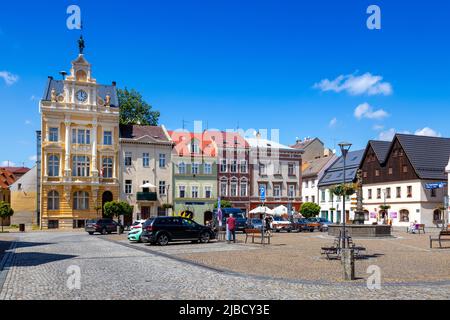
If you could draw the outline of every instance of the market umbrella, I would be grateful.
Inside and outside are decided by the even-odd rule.
[[[278,216],[284,215],[288,215],[288,208],[282,205],[279,206],[273,209],[273,214],[276,215],[280,215]]]
[[[259,206],[249,212],[251,214],[268,214],[272,215],[273,214],[273,210],[265,206]]]
[[[146,183],[142,185],[141,184],[140,188],[154,188],[152,189],[156,188],[156,186],[150,183]]]

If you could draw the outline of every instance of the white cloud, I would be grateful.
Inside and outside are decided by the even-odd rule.
[[[378,138],[378,140],[387,141],[392,141],[396,133],[396,130],[393,128],[390,129],[385,131],[380,132]]]
[[[375,76],[370,73],[366,73],[360,76],[350,75],[339,75],[335,80],[324,79],[314,85],[314,88],[319,89],[325,92],[328,91],[333,91],[338,93],[344,91],[352,95],[361,95],[366,94],[370,96],[375,95],[391,95],[393,92],[392,85],[387,82],[382,82],[383,77],[379,76]]]
[[[29,120],[26,120],[25,123],[26,125],[30,125],[33,123]]]
[[[379,131],[384,129],[384,126],[382,125],[374,125],[373,128],[373,130]]]
[[[30,98],[30,101],[34,101],[38,100],[36,96],[34,95],[33,94]]]
[[[34,155],[29,157],[29,161],[35,162],[36,160],[37,162],[37,157],[38,156]]]
[[[332,119],[329,123],[329,127],[335,127],[337,123],[337,119],[336,117]]]
[[[377,110],[374,110],[372,106],[371,106],[367,103],[363,103],[356,107],[355,111],[354,112],[354,116],[358,119],[366,118],[371,119],[375,119],[380,120],[390,115],[385,111],[381,109]]]
[[[1,167],[16,167],[16,164],[13,162],[9,161],[5,160],[7,161],[2,161],[0,164]]]
[[[0,71],[0,78],[2,78],[8,86],[15,84],[19,79],[19,76],[13,74],[7,71]]]
[[[426,128],[420,129],[415,131],[415,135],[425,136],[436,137],[442,137],[442,135],[436,131],[428,127],[424,127]]]

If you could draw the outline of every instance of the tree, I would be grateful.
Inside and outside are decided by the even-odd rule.
[[[320,212],[320,208],[321,209],[319,205],[315,203],[305,202],[301,207],[300,211],[302,215],[306,218],[313,217],[317,216]]]
[[[117,91],[120,109],[120,125],[134,125],[138,124],[143,125],[158,125],[160,115],[160,111],[152,110],[152,106],[147,103],[139,92],[133,89],[131,91],[126,88],[124,89],[118,89]]]
[[[105,203],[104,208],[104,215],[107,217],[112,218],[116,217],[118,218],[123,215],[124,216],[131,216],[133,211],[133,207],[126,202],[122,201],[113,201]]]
[[[12,216],[14,213],[14,211],[7,202],[1,201],[0,202],[0,215],[2,227],[2,234],[3,232],[3,225],[4,219],[5,219]]]
[[[225,200],[221,200],[220,202],[221,204],[221,208],[232,208],[232,203],[229,201]],[[215,206],[214,206],[216,210],[218,207],[218,203],[215,203]]]

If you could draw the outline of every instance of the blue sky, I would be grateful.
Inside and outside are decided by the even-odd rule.
[[[448,121],[450,102],[450,3],[444,0],[412,1],[349,0],[283,1],[243,0],[153,1],[10,1],[3,3],[0,13],[0,85],[1,137],[0,160],[32,166],[35,153],[35,131],[41,127],[38,106],[48,74],[57,77],[60,70],[68,70],[77,53],[76,41],[80,33],[66,28],[66,8],[74,3],[81,7],[86,45],[85,57],[93,64],[94,77],[101,83],[116,81],[120,87],[136,88],[162,114],[161,123],[172,129],[181,128],[183,119],[190,121],[201,120],[211,128],[280,129],[280,143],[294,144],[296,137],[317,136],[332,148],[340,139],[354,142],[354,149],[364,148],[369,139],[389,138],[394,131],[450,136]],[[366,9],[372,3],[381,7],[382,30],[368,30]]]

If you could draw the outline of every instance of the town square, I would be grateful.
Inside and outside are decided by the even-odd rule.
[[[284,1],[257,4],[187,2],[132,4],[77,1],[52,5],[34,3],[20,16],[29,31],[15,19],[21,10],[17,4],[7,4],[10,16],[0,17],[0,93],[4,98],[1,104],[0,193],[0,300],[450,300],[450,163],[448,31],[448,21],[432,6],[411,6],[408,15],[429,20],[413,37],[404,28],[399,14],[403,7],[393,3],[362,4],[352,0],[345,4],[324,0],[317,3]],[[250,305],[225,311],[230,314],[269,315],[266,305]],[[186,304],[178,314],[211,317],[219,310]]]

